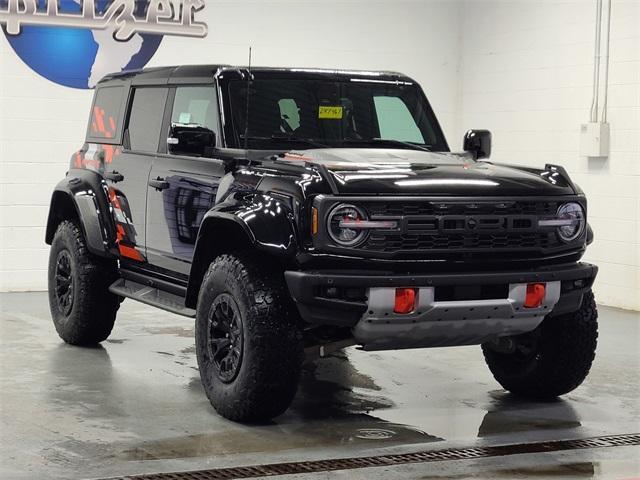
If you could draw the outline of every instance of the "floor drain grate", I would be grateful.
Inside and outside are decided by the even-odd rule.
[[[583,449],[640,445],[640,434],[625,434],[581,439],[540,442],[494,446],[446,449],[404,454],[371,456],[367,457],[322,460],[215,469],[196,471],[123,476],[111,480],[219,480],[242,479],[269,476],[323,472],[416,463],[472,459],[521,454]]]

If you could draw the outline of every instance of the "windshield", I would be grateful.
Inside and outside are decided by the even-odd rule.
[[[402,148],[439,151],[448,150],[432,111],[418,86],[407,82],[388,82],[347,79],[343,81],[297,79],[257,79],[248,84],[242,81],[232,81],[229,85],[235,139],[239,148],[246,146],[253,149],[277,149],[339,147],[368,148]],[[249,91],[249,122],[248,129],[245,121],[247,106],[247,91]]]

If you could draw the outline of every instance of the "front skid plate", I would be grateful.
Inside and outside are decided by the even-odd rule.
[[[498,337],[516,335],[534,330],[552,310],[560,298],[561,281],[546,282],[546,293],[543,303],[537,308],[525,308],[526,283],[509,284],[509,298],[502,299],[455,301],[434,301],[434,287],[418,288],[415,311],[409,314],[394,314],[395,288],[370,288],[368,292],[368,308],[353,330],[355,340],[366,350],[398,349],[479,344]]]

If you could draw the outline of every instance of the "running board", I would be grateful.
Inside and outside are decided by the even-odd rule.
[[[128,298],[180,315],[187,317],[194,318],[196,314],[195,310],[185,307],[184,302],[184,297],[156,288],[138,283],[128,279],[119,279],[109,287],[109,291],[114,294]]]

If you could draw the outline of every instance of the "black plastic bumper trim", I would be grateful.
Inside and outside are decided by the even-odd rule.
[[[376,272],[358,272],[344,273],[320,271],[286,271],[285,276],[291,295],[296,302],[302,316],[307,322],[318,324],[349,326],[355,325],[367,306],[356,308],[352,305],[345,309],[344,301],[317,297],[318,287],[358,287],[362,288],[379,287],[428,287],[464,285],[502,284],[540,282],[576,280],[586,279],[586,284],[578,292],[579,296],[574,295],[563,302],[563,295],[559,301],[562,312],[568,311],[581,301],[583,292],[590,287],[598,272],[598,266],[586,263],[565,264],[532,271],[505,271],[474,273],[443,273],[428,275],[381,275]]]

